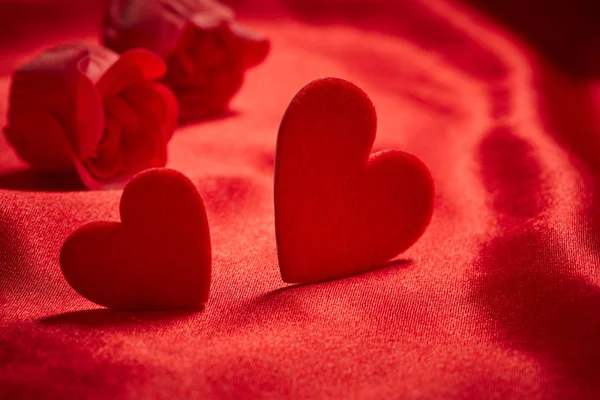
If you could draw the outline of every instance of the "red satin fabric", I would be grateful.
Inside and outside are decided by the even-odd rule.
[[[169,165],[193,178],[206,203],[213,242],[213,282],[208,306],[200,313],[121,313],[99,308],[76,294],[61,276],[58,257],[62,241],[76,228],[93,220],[118,220],[119,191],[84,192],[68,179],[45,179],[30,173],[1,139],[0,155],[0,398],[439,398],[600,399],[600,120],[600,87],[591,79],[567,74],[526,41],[466,5],[442,0],[408,1],[381,0],[329,1],[243,1],[242,20],[272,38],[272,52],[265,64],[250,72],[229,116],[180,128],[170,144]],[[273,219],[273,157],[278,124],[290,99],[307,82],[320,76],[336,76],[353,81],[368,93],[378,110],[379,128],[374,150],[397,148],[417,155],[429,165],[436,183],[436,207],[431,225],[420,241],[389,267],[350,278],[310,285],[285,285],[278,272]],[[4,30],[16,41],[3,49],[2,73],[40,44],[19,37],[15,23]],[[89,9],[71,30],[55,28],[53,39],[96,34],[90,31],[102,19]],[[4,118],[9,77],[0,79],[0,115]],[[579,40],[595,43],[588,34]],[[35,33],[50,41],[48,33]]]

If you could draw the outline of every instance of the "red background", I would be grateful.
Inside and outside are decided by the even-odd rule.
[[[0,398],[516,398],[531,399],[600,398],[600,120],[598,13],[593,1],[550,2],[488,1],[482,9],[451,1],[337,0],[235,1],[241,20],[272,38],[272,53],[263,65],[250,72],[229,116],[182,127],[171,142],[169,165],[193,178],[205,200],[213,237],[214,275],[210,301],[200,313],[121,313],[102,309],[77,295],[62,278],[57,257],[66,235],[88,221],[117,219],[120,191],[83,192],[72,178],[48,179],[31,173],[0,138]],[[289,100],[306,82],[321,76],[336,76],[353,81],[370,95],[378,110],[379,128],[375,149],[396,148],[414,153],[428,164],[436,182],[436,207],[431,226],[419,242],[388,268],[341,280],[311,285],[285,285],[279,276],[274,235],[272,189],[274,147],[278,125]],[[96,37],[101,17],[101,1],[30,1],[0,3],[0,125],[4,125],[10,70],[45,45],[66,39]]]

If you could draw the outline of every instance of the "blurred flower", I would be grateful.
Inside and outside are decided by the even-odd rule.
[[[221,113],[227,109],[229,102],[242,85],[246,70],[263,62],[269,51],[270,44],[266,38],[243,27],[235,22],[232,10],[212,0],[111,0],[103,29],[103,41],[106,46],[119,52],[138,47],[145,48],[161,56],[167,63],[168,71],[163,82],[173,90],[179,102],[181,121],[191,121],[211,116]]]
[[[12,80],[6,137],[21,157],[35,169],[42,171],[62,171],[75,168],[84,184],[91,189],[120,187],[134,175],[144,169],[165,166],[167,157],[167,145],[175,128],[178,113],[176,99],[167,87],[153,81],[165,75],[166,67],[161,59],[147,50],[135,49],[119,55],[103,47],[80,43],[57,46],[42,53],[15,71]]]

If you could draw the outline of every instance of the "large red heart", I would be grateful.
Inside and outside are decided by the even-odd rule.
[[[211,249],[209,229],[204,203],[194,184],[184,174],[168,169],[151,169],[136,175],[124,188],[120,205],[121,222],[94,222],[81,227],[69,236],[62,247],[60,261],[63,274],[70,285],[79,293],[93,302],[111,308],[123,310],[153,310],[201,307],[208,299],[211,275]]]
[[[291,102],[282,120],[277,141],[275,168],[275,222],[279,262],[283,280],[287,282],[312,282],[343,277],[378,267],[412,246],[424,232],[432,216],[434,191],[433,180],[428,169],[418,158],[405,152],[389,150],[370,155],[376,132],[376,114],[373,104],[365,93],[352,83],[339,79],[327,78],[311,82],[300,91]]]

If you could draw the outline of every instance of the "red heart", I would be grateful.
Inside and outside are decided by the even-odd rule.
[[[100,305],[121,310],[151,310],[201,307],[208,299],[211,274],[211,249],[209,228],[204,203],[194,184],[185,176],[179,172],[167,169],[151,169],[136,175],[125,187],[121,198],[120,213],[122,222],[94,222],[81,227],[69,236],[63,245],[60,257],[61,270],[69,284],[84,297]]]
[[[339,79],[328,78],[310,82],[294,98],[286,111],[279,130],[275,166],[275,224],[280,268],[284,282],[312,282],[343,277],[378,267],[413,245],[423,233],[432,216],[434,191],[433,180],[428,169],[418,158],[405,152],[389,150],[370,155],[376,132],[376,114],[373,104],[365,93],[352,83]]]

